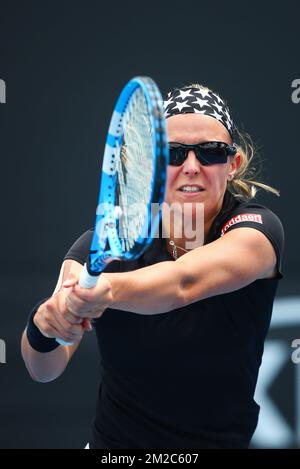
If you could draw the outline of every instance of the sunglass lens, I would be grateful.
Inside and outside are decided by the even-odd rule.
[[[201,162],[202,159],[204,165],[223,163],[227,162],[227,150],[225,145],[221,144],[218,143],[220,142],[208,142],[198,147],[198,156]]]
[[[183,148],[177,147],[170,147],[169,151],[170,159],[170,164],[174,166],[179,166],[183,164],[185,157],[185,152]]]

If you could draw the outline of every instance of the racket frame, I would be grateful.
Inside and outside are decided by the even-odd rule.
[[[163,100],[155,83],[150,77],[135,77],[124,87],[117,101],[110,123],[106,141],[102,167],[101,180],[94,232],[89,255],[81,275],[79,284],[87,289],[94,286],[100,273],[104,270],[108,262],[116,259],[123,260],[134,260],[143,254],[152,241],[151,234],[156,232],[159,226],[160,210],[156,216],[151,212],[151,203],[161,204],[164,198],[166,179],[166,170],[169,159],[169,153],[166,135],[166,127],[163,108]],[[129,252],[124,251],[117,232],[117,216],[115,208],[115,189],[117,182],[117,165],[123,141],[123,119],[129,100],[139,87],[142,89],[150,113],[151,127],[155,130],[152,135],[152,145],[155,150],[154,161],[154,169],[151,188],[151,194],[145,219],[147,225],[145,231],[147,236],[139,236]]]

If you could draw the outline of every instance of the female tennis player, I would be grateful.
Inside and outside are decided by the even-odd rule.
[[[198,229],[204,231],[193,248],[189,246],[192,237],[176,233],[173,216],[166,237],[159,236],[141,258],[128,262],[113,261],[99,278],[96,286],[89,290],[82,289],[77,282],[89,250],[93,230],[88,230],[74,244],[65,256],[56,288],[52,296],[41,301],[32,311],[22,339],[22,353],[29,372],[33,379],[44,382],[53,380],[62,374],[86,331],[93,327],[96,331],[101,358],[101,380],[96,414],[92,428],[90,448],[247,448],[257,424],[259,407],[253,399],[266,335],[269,327],[278,281],[282,278],[281,263],[284,240],[282,224],[276,215],[266,207],[253,202],[258,187],[278,194],[275,189],[253,179],[253,156],[251,144],[236,129],[227,106],[217,93],[201,85],[193,84],[170,92],[165,103],[170,154],[165,202],[179,212],[186,207],[197,226],[197,204],[204,208],[204,221]],[[53,337],[72,342],[72,346],[60,346]]]

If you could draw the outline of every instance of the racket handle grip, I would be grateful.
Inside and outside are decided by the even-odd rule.
[[[66,342],[61,339],[56,338],[56,342],[57,342],[61,345],[66,346],[70,346],[74,344],[70,342]]]
[[[93,276],[89,274],[86,263],[85,263],[80,276],[79,282],[79,286],[83,288],[91,288],[95,286],[98,280],[99,276]]]

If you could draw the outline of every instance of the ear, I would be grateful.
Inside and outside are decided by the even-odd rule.
[[[231,163],[230,161],[230,165],[228,175],[228,180],[231,181],[234,177],[235,174],[241,163],[241,157],[240,153],[235,153],[237,154],[233,157]]]

